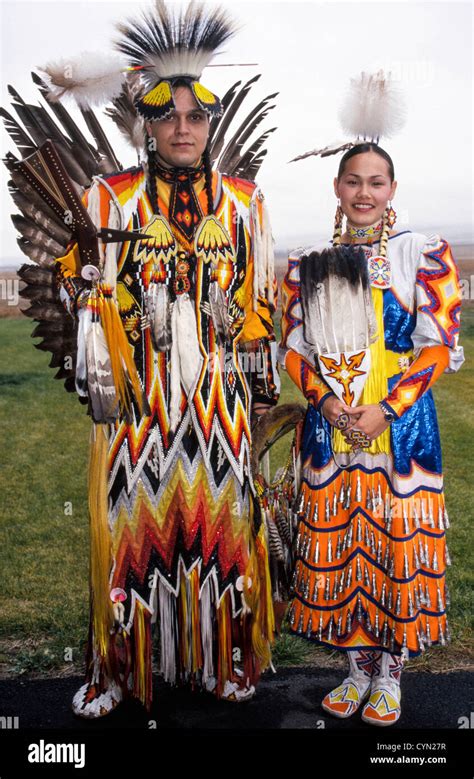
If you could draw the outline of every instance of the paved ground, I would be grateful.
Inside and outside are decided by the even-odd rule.
[[[372,726],[365,725],[357,714],[349,720],[338,720],[323,712],[319,705],[326,692],[341,682],[341,670],[294,668],[279,670],[277,674],[266,673],[259,684],[257,696],[250,702],[239,705],[215,701],[212,695],[168,687],[157,678],[154,682],[154,704],[149,716],[138,702],[122,704],[108,716],[98,721],[90,722],[74,716],[70,709],[70,702],[81,681],[80,677],[40,680],[0,680],[0,716],[18,716],[20,729],[29,728],[48,729],[149,728],[149,720],[155,720],[157,728],[174,729],[198,728],[241,729],[289,729],[374,730]],[[435,729],[458,729],[464,716],[474,728],[474,695],[473,674],[468,672],[433,674],[418,672],[406,672],[402,677],[402,715],[398,723],[388,730]]]
[[[171,688],[155,678],[153,707],[149,716],[138,702],[123,704],[103,719],[89,721],[75,717],[70,710],[70,702],[82,679],[78,677],[40,680],[0,680],[0,717],[18,717],[17,727],[4,730],[0,719],[0,779],[22,779],[26,776],[66,779],[73,777],[128,779],[145,776],[159,777],[167,770],[182,776],[198,770],[209,776],[248,775],[281,776],[328,775],[335,777],[348,777],[358,773],[365,777],[408,776],[441,776],[471,779],[474,775],[472,755],[472,731],[465,726],[474,728],[474,709],[473,674],[468,672],[437,674],[406,671],[402,677],[402,716],[397,725],[383,729],[365,725],[358,714],[346,721],[333,718],[321,711],[319,703],[325,693],[341,682],[341,669],[283,668],[276,674],[266,674],[259,685],[258,694],[252,701],[239,705],[217,701],[210,695]],[[53,764],[48,760],[31,763],[31,749],[36,750],[43,749],[79,750]],[[80,753],[84,763],[76,764]]]

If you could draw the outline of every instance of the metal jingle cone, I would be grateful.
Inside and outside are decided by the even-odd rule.
[[[346,617],[346,635],[350,635],[352,626],[352,618],[350,609],[348,607]]]
[[[414,613],[413,600],[410,588],[408,590],[408,613],[409,617],[412,617]]]
[[[397,595],[397,597],[395,609],[395,614],[400,617],[401,611],[401,593],[400,588],[398,588]]]
[[[388,596],[387,607],[389,611],[391,611],[393,607],[393,593],[391,587],[388,594]]]
[[[313,560],[316,565],[319,561],[320,551],[319,537],[317,537],[315,548],[315,552]]]
[[[332,548],[332,542],[331,535],[329,535],[327,548],[326,559],[327,562],[330,563],[333,561]]]
[[[337,571],[334,578],[334,582],[332,596],[332,600],[337,600],[338,592],[339,579],[339,575]]]
[[[326,575],[324,598],[325,602],[330,600],[330,576]]]
[[[425,602],[427,607],[430,608],[431,608],[431,599],[430,597],[429,586],[427,582],[425,589]]]

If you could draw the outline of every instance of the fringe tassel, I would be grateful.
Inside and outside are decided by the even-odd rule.
[[[256,188],[252,197],[250,205],[250,228],[253,252],[253,310],[256,311],[258,307],[258,296],[266,296],[271,306],[274,302],[274,255],[273,240],[268,213],[259,189]]]
[[[110,632],[113,625],[113,616],[111,603],[109,595],[109,575],[112,562],[110,536],[108,525],[107,464],[108,450],[108,443],[105,425],[94,425],[92,429],[90,451],[88,479],[89,512],[90,522],[90,579],[92,618],[94,641],[94,647],[98,655],[102,658],[106,658]]]
[[[218,697],[222,695],[227,680],[231,681],[233,676],[232,659],[232,620],[230,611],[231,607],[229,591],[225,591],[217,610],[218,634],[218,667],[217,690]]]
[[[201,642],[200,616],[199,605],[199,572],[197,567],[194,567],[190,575],[191,619],[192,656],[192,673],[194,674],[203,666],[203,660]]]
[[[141,415],[150,413],[146,399],[143,393],[129,342],[126,337],[117,306],[112,294],[112,288],[103,284],[96,288],[98,311],[109,351],[115,387],[119,400],[121,409],[127,418],[131,418],[131,403],[134,396]]]
[[[136,601],[135,608],[134,622],[133,626],[134,630],[134,662],[133,695],[141,701],[148,711],[150,711],[152,700],[152,649],[151,626],[151,615],[139,601]]]
[[[213,603],[212,592],[212,582],[211,577],[208,577],[200,593],[200,603],[199,603],[203,658],[203,675],[202,680],[204,686],[214,675],[213,644],[213,628],[211,612]]]
[[[183,675],[186,680],[189,674],[190,668],[189,619],[189,607],[187,593],[187,586],[186,577],[182,574],[180,584],[179,609],[179,629],[180,651],[180,656]]]
[[[158,598],[160,614],[160,670],[163,677],[166,682],[176,683],[176,651],[175,647],[176,625],[176,600],[173,593],[172,594],[160,579],[158,586]]]
[[[263,671],[271,664],[271,648],[274,638],[275,624],[272,597],[272,590],[268,559],[269,559],[268,549],[264,523],[262,522],[256,537],[250,532],[250,555],[244,579],[244,598],[253,616],[252,621],[252,648],[261,665]],[[252,506],[252,516],[254,510]]]

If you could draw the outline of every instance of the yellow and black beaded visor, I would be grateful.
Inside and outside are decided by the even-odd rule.
[[[177,80],[181,83],[186,83],[189,87],[199,107],[208,113],[210,119],[221,116],[223,111],[222,105],[218,97],[199,82],[188,77],[179,76],[178,79],[164,79],[140,98],[135,101],[135,106],[139,114],[149,121],[161,120],[170,114],[175,108],[173,89],[174,83]]]
[[[201,5],[191,4],[175,16],[162,0],[157,0],[153,11],[144,14],[139,21],[131,20],[118,26],[121,38],[115,42],[116,48],[129,59],[129,70],[139,71],[142,83],[142,93],[135,103],[138,113],[148,120],[159,120],[165,118],[174,108],[173,85],[183,81],[189,86],[199,107],[207,112],[211,118],[222,115],[222,106],[218,97],[200,83],[201,74],[221,47],[235,32],[235,26],[222,8],[207,10]]]

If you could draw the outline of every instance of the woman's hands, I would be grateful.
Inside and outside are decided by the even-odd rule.
[[[321,408],[321,412],[330,424],[334,427],[340,414],[344,413],[348,415],[350,420],[348,426],[340,432],[346,437],[348,433],[356,429],[364,433],[372,441],[384,432],[390,423],[386,420],[383,412],[379,405],[373,404],[353,408],[345,404],[335,396],[329,396],[324,402]]]
[[[369,404],[371,405],[359,406],[355,408],[350,408],[347,412],[350,418],[350,424],[343,433],[356,429],[364,433],[372,441],[382,434],[391,423],[385,419],[385,416],[380,406],[376,404]]]
[[[354,410],[342,402],[334,395],[330,395],[323,403],[321,409],[321,413],[332,426],[335,426],[337,420],[341,413],[348,413]]]

